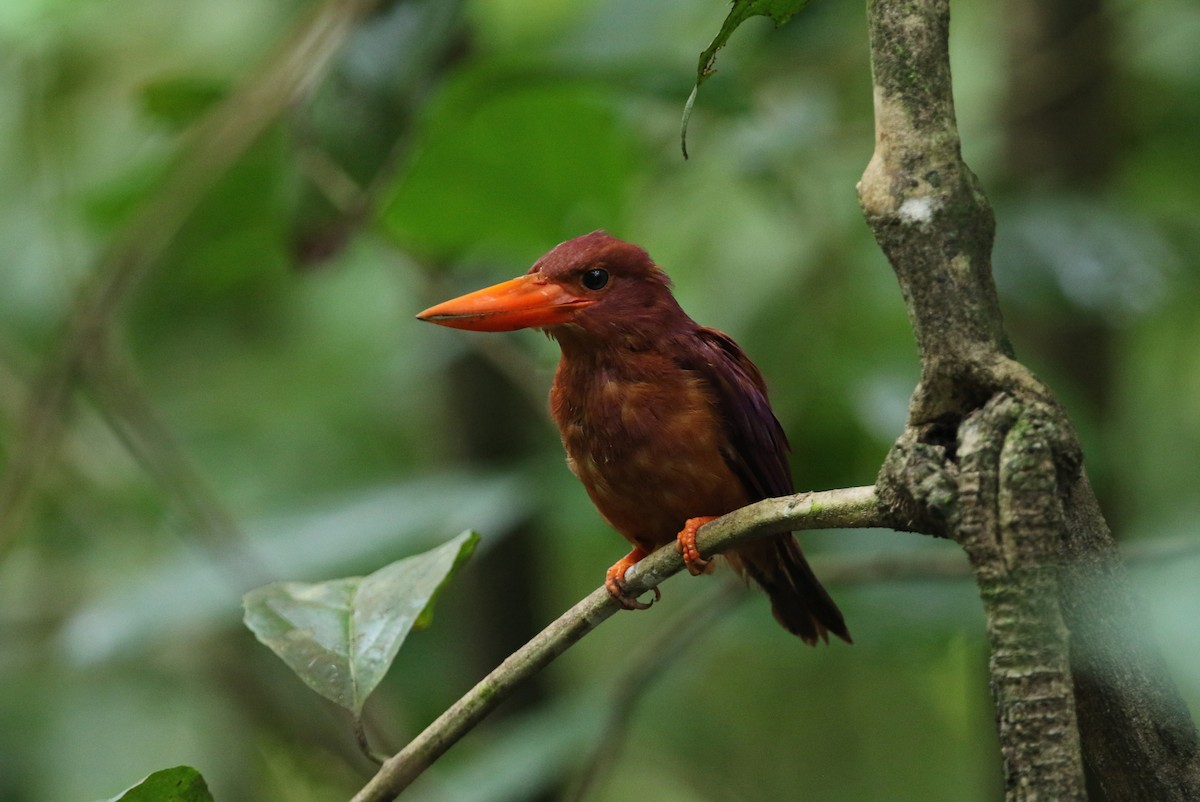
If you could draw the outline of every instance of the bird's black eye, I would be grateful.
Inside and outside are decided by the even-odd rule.
[[[609,278],[608,271],[598,268],[585,271],[582,275],[581,282],[586,289],[595,291],[603,288],[607,285]]]

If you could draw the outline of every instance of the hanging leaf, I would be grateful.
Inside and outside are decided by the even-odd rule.
[[[213,798],[204,779],[196,769],[188,766],[180,766],[154,772],[135,785],[106,802],[213,802]]]
[[[717,51],[723,47],[736,29],[749,18],[755,16],[765,16],[770,18],[777,27],[784,24],[807,5],[808,0],[733,0],[732,7],[717,35],[701,54],[698,63],[696,83],[685,105],[681,126],[681,145],[684,158],[688,159],[687,144],[687,129],[694,103],[700,86],[715,70],[714,66]]]
[[[414,626],[423,627],[429,624],[434,601],[452,574],[474,551],[479,536],[469,530],[433,550],[397,561],[365,577],[353,577],[316,583],[278,582],[251,591],[244,596],[245,622],[259,640],[281,657],[303,681],[315,691],[359,716],[365,701],[389,669],[403,641]]]

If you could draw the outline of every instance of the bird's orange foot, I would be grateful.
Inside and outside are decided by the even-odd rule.
[[[648,603],[642,602],[627,593],[624,580],[625,575],[628,570],[648,554],[640,548],[634,548],[631,552],[611,566],[606,572],[605,587],[614,600],[626,609],[648,609],[653,602]],[[656,586],[653,590],[656,602],[661,598],[661,592]]]
[[[689,573],[695,576],[712,571],[712,561],[702,557],[696,544],[697,529],[720,516],[702,516],[688,519],[684,527],[677,535],[677,545]]]

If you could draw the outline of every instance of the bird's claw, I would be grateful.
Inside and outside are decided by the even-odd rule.
[[[635,596],[629,594],[624,581],[625,573],[636,563],[646,556],[646,551],[636,548],[608,569],[606,573],[605,588],[615,601],[625,609],[634,610],[643,610],[649,608],[654,602],[642,602]],[[658,587],[653,587],[654,601],[661,600],[661,592]]]
[[[685,566],[691,575],[695,576],[711,572],[713,568],[712,560],[703,558],[700,553],[696,543],[698,529],[719,516],[701,516],[688,519],[684,527],[677,535],[677,547],[683,558]]]
[[[613,578],[606,579],[605,587],[614,600],[622,607],[629,610],[640,610],[649,609],[654,602],[661,599],[661,592],[658,587],[652,588],[654,595],[654,600],[650,602],[643,602],[628,593],[623,580]]]

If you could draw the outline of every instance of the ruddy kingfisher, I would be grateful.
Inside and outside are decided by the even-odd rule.
[[[650,606],[625,593],[625,571],[655,549],[676,540],[692,575],[711,568],[696,547],[696,532],[704,523],[755,501],[794,493],[785,434],[771,408],[762,374],[729,335],[693,322],[674,299],[670,280],[642,248],[598,231],[563,242],[539,259],[525,275],[433,306],[416,316],[421,320],[470,331],[500,332],[529,328],[541,329],[560,344],[561,356],[550,392],[550,411],[559,429],[569,465],[606,521],[634,545],[632,551],[607,570],[605,586],[616,601],[630,609]],[[724,554],[734,568],[755,581],[769,595],[776,620],[812,646],[831,633],[850,643],[851,639],[840,611],[814,575],[792,533],[750,541]]]

